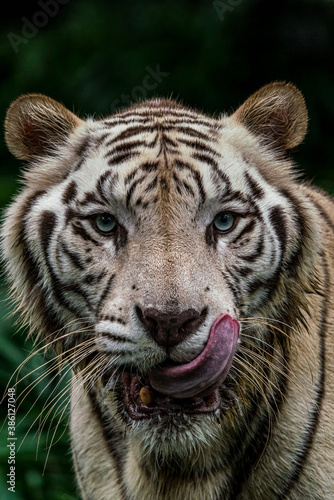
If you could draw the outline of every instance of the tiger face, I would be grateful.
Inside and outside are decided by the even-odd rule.
[[[287,151],[299,144],[305,135],[307,118],[303,97],[292,85],[276,83],[263,87],[232,115],[213,119],[171,101],[156,99],[134,106],[107,119],[82,121],[53,100],[40,95],[22,96],[9,109],[6,126],[8,148],[19,158],[28,161],[24,190],[8,210],[4,226],[4,252],[21,312],[71,366],[76,383],[93,398],[104,421],[132,437],[144,456],[160,456],[160,464],[174,456],[199,462],[198,450],[213,455],[219,450],[221,464],[228,460],[229,436],[246,428],[243,417],[262,397],[277,400],[286,381],[285,355],[289,345],[284,325],[294,324],[306,302],[299,291],[312,288],[319,237],[314,213],[296,188],[296,182]]]

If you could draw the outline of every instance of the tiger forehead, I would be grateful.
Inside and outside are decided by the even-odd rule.
[[[207,199],[228,192],[231,186],[231,173],[235,174],[237,169],[245,166],[241,155],[229,148],[228,161],[222,156],[223,145],[221,131],[226,126],[214,120],[179,108],[173,113],[160,107],[153,110],[144,107],[138,109],[136,113],[128,112],[101,122],[97,130],[91,131],[90,150],[79,163],[81,172],[86,169],[90,178],[89,183],[95,182],[94,189],[106,198],[113,198],[119,201],[124,201],[127,207],[141,207],[146,208],[148,204],[159,200],[167,203],[172,194],[174,201],[179,198],[197,199],[199,204],[203,204]],[[229,176],[223,171],[227,169]]]

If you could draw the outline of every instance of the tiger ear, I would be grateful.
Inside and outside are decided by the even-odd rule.
[[[58,102],[48,97],[38,94],[30,94],[28,95],[23,95],[12,103],[8,110],[5,122],[5,137],[7,145],[11,153],[19,159],[24,160],[30,160],[36,157],[44,156],[51,153],[66,140],[70,133],[78,126],[84,122]]]
[[[303,96],[294,85],[283,82],[274,82],[263,87],[252,95],[230,116],[243,125],[253,133],[261,138],[263,143],[279,151],[283,151],[291,149],[297,146],[303,139],[306,133],[308,116]]]

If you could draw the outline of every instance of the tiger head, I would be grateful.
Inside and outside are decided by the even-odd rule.
[[[138,104],[105,119],[82,120],[58,103],[42,95],[21,96],[9,109],[6,122],[6,138],[9,149],[18,158],[27,162],[23,190],[7,211],[3,228],[4,238],[3,248],[14,293],[23,318],[72,366],[73,372],[87,390],[95,391],[105,417],[136,437],[145,448],[186,455],[201,446],[207,450],[239,420],[244,408],[267,390],[266,381],[274,374],[278,391],[285,367],[280,363],[287,341],[284,324],[293,324],[300,311],[300,292],[309,283],[316,251],[312,215],[302,216],[307,210],[294,188],[296,180],[288,152],[302,141],[306,131],[307,116],[303,98],[295,86],[278,82],[262,88],[231,115],[212,118],[184,107],[172,100],[155,99]]]

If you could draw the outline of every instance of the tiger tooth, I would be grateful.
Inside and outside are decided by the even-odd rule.
[[[139,395],[142,403],[147,406],[151,404],[154,400],[154,394],[150,390],[149,388],[144,386],[144,387],[141,388]]]

